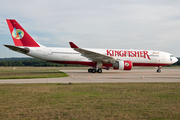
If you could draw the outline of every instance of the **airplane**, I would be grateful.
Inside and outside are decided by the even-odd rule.
[[[11,35],[15,45],[3,45],[8,48],[10,48],[9,49],[32,57],[51,62],[63,64],[72,64],[89,66],[92,67],[88,69],[89,74],[90,73],[102,73],[102,69],[107,69],[112,68],[116,70],[131,70],[133,66],[141,66],[158,67],[157,72],[160,73],[161,71],[161,66],[169,65],[174,63],[178,61],[178,59],[171,54],[166,52],[153,50],[144,50],[122,49],[101,49],[81,48],[77,46],[77,45],[72,42],[69,42],[71,48],[48,47],[47,47],[40,44],[31,37],[16,20],[12,19],[6,19],[10,32]]]

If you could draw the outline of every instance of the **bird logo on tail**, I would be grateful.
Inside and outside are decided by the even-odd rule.
[[[12,36],[16,39],[22,39],[24,35],[24,32],[22,30],[18,29],[17,30],[14,26],[14,30],[12,32]]]

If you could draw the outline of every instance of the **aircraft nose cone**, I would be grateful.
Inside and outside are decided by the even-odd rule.
[[[179,61],[178,60],[175,56],[175,62]]]

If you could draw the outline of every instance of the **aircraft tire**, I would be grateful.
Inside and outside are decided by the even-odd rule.
[[[88,72],[91,73],[92,71],[91,67],[89,70],[88,68]]]
[[[156,71],[159,73],[162,71],[159,69]]]
[[[97,71],[98,73],[102,73],[102,69],[98,69]]]
[[[92,69],[92,73],[95,73],[96,71],[96,69]]]

